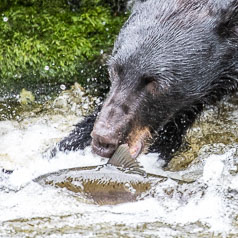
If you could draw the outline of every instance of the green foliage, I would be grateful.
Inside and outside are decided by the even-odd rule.
[[[108,5],[99,0],[82,0],[80,6],[77,11],[72,11],[72,7],[63,0],[57,0],[53,1],[49,0],[11,0],[4,6],[0,20],[0,79],[1,85],[19,85],[24,86],[43,82],[71,83],[77,80],[82,84],[89,77],[93,76],[96,69],[95,77],[99,76],[98,71],[102,56],[102,52],[108,53],[122,24],[125,20],[127,16],[124,14],[115,16]]]

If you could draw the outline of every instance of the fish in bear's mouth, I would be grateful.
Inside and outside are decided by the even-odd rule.
[[[149,129],[148,128],[144,128],[142,129],[138,129],[129,134],[128,138],[129,138],[128,142],[127,143],[129,147],[129,150],[131,155],[134,159],[138,157],[139,155],[147,150],[148,143],[151,138],[151,134]]]
[[[107,148],[102,148],[100,145],[100,143],[95,145],[94,143],[92,144],[93,152],[99,155],[99,156],[111,158],[117,149],[121,144],[126,144],[128,145],[130,154],[133,159],[137,158],[141,153],[145,152],[147,148],[149,143],[148,143],[151,139],[152,137],[149,128],[145,127],[143,128],[139,128],[133,129],[125,139],[119,143],[117,147],[116,146],[113,152],[114,153],[107,153]]]

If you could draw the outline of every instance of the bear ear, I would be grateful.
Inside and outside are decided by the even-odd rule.
[[[238,40],[238,1],[236,0],[235,0],[231,2],[226,9],[221,10],[221,16],[217,27],[217,31],[220,36],[226,38],[230,38]]]

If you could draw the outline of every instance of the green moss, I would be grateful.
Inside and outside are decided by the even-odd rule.
[[[78,80],[81,83],[85,83],[88,77],[100,77],[99,72],[105,72],[104,69],[99,70],[99,65],[101,64],[102,52],[108,53],[113,44],[115,37],[126,18],[126,14],[118,15],[113,14],[109,5],[99,0],[77,1],[81,3],[76,11],[72,11],[72,6],[63,0],[43,0],[39,1],[33,0],[15,0],[3,5],[0,21],[0,81],[1,85],[26,87],[29,85],[43,83],[71,83]]]

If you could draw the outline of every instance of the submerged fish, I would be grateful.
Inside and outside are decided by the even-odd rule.
[[[60,170],[56,172],[46,174],[34,179],[34,181],[44,186],[53,186],[59,188],[63,188],[80,195],[87,199],[91,200],[95,203],[100,205],[109,204],[116,204],[135,201],[142,199],[145,195],[150,193],[151,189],[158,183],[168,177],[175,180],[183,182],[194,182],[192,181],[187,181],[178,176],[172,176],[148,174],[144,172],[139,164],[130,154],[128,145],[125,144],[120,146],[108,162],[107,164],[99,166],[83,167]]]

